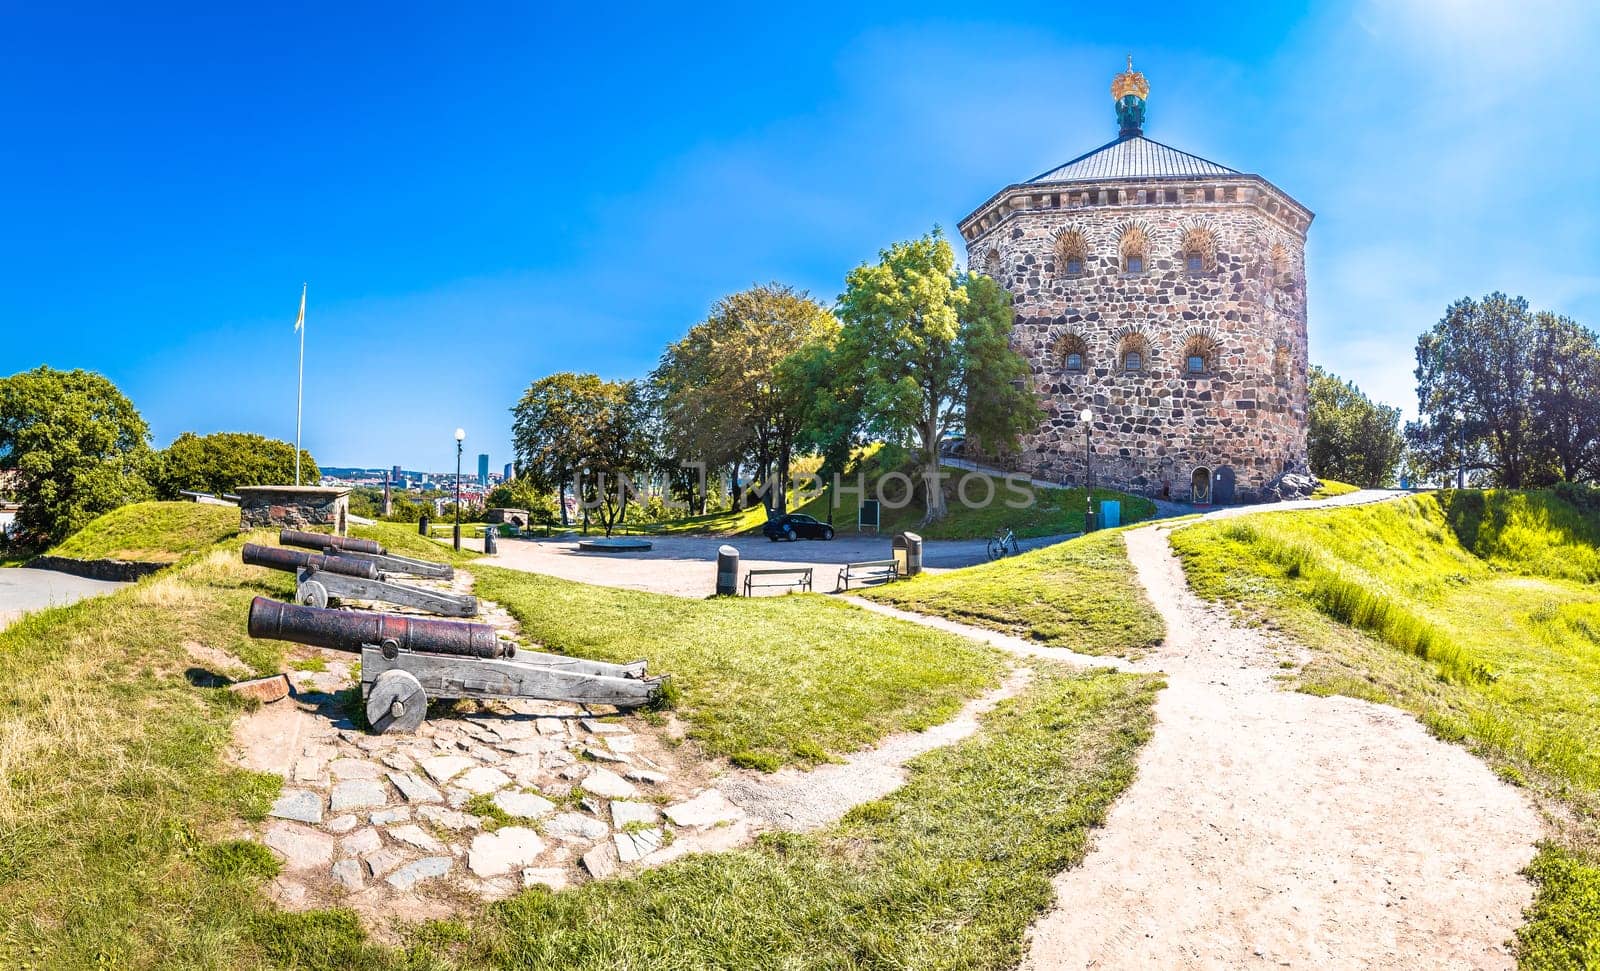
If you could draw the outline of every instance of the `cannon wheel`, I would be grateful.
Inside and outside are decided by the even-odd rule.
[[[428,699],[425,691],[416,677],[405,670],[391,669],[380,674],[374,682],[369,692],[366,705],[367,718],[374,732],[378,734],[393,732],[413,732],[420,726],[426,715]]]
[[[298,585],[297,598],[301,604],[318,608],[326,608],[328,604],[328,594],[324,585],[314,580],[308,580]]]

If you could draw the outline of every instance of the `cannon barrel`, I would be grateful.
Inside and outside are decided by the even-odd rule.
[[[317,554],[289,548],[273,547],[247,543],[242,550],[243,563],[289,572],[296,572],[303,569],[346,575],[371,580],[379,580],[383,576],[374,562],[333,555]]]
[[[373,540],[303,531],[285,528],[280,530],[279,541],[281,545],[320,550],[329,549],[383,555],[387,552],[380,544]]]
[[[358,653],[364,645],[382,645],[391,640],[400,650],[483,658],[514,657],[515,645],[499,640],[492,625],[458,622],[382,613],[325,609],[284,603],[258,596],[251,602],[247,630],[252,637],[274,639]]]

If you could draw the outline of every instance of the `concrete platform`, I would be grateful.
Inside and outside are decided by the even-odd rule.
[[[20,568],[0,569],[0,630],[29,613],[55,606],[68,605],[84,598],[106,594],[127,585],[122,582],[93,580],[47,570]]]

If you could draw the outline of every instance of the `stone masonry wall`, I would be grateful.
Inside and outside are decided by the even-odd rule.
[[[1308,362],[1304,261],[1305,210],[1291,208],[1259,180],[1208,190],[1181,180],[1160,180],[1156,189],[1148,181],[1099,187],[1093,196],[1063,193],[1036,197],[1041,208],[1019,208],[1013,199],[997,199],[963,225],[973,266],[998,279],[1014,296],[1013,345],[1028,359],[1045,418],[1037,431],[1024,439],[1025,460],[1042,473],[1081,482],[1085,473],[1084,430],[1077,414],[1087,405],[1095,412],[1090,435],[1094,482],[1154,496],[1188,497],[1195,468],[1233,470],[1237,500],[1247,500],[1281,471],[1306,468],[1306,389]],[[1122,246],[1144,238],[1144,272],[1124,273]],[[1205,239],[1204,267],[1192,273],[1185,248]],[[1121,354],[1143,345],[1144,369],[1124,371]],[[1198,351],[1207,359],[1204,374],[1188,373],[1185,351]],[[1082,253],[1082,273],[1068,274],[1064,253]],[[1073,372],[1064,365],[1067,351],[1083,353],[1084,369]],[[1092,204],[1060,207],[1066,197],[1092,199]]]
[[[271,527],[287,527],[297,529],[311,529],[317,527],[332,527],[337,534],[343,535],[347,532],[349,490],[345,489],[310,487],[240,487],[241,530]]]

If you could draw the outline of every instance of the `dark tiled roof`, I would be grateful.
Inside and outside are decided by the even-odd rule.
[[[1229,176],[1243,174],[1236,170],[1137,135],[1131,135],[1112,142],[1029,180],[1028,184],[1065,182],[1124,178]]]

